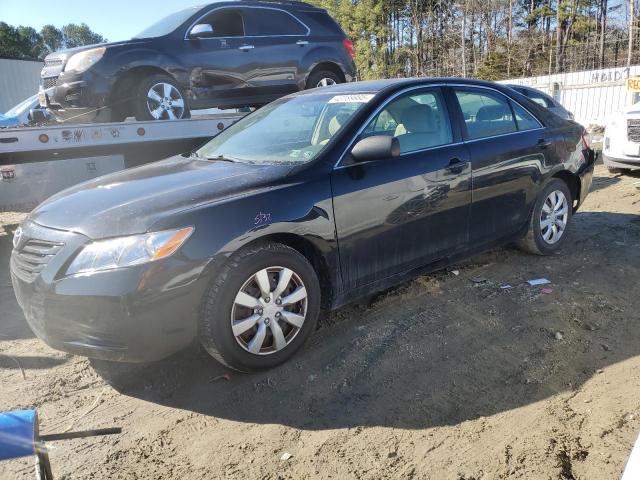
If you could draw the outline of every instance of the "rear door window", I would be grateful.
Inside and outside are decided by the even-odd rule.
[[[417,93],[408,93],[393,100],[366,126],[363,136],[384,135],[396,137],[399,141],[402,154],[452,143],[452,131],[445,105],[439,90],[430,90]]]
[[[197,22],[199,24],[209,24],[213,29],[213,33],[211,37],[216,37],[220,38],[225,37],[240,37],[245,36],[244,19],[242,14],[239,10],[233,9],[217,9],[212,12]]]
[[[290,14],[282,10],[267,8],[246,8],[247,24],[247,36],[296,36],[307,35],[308,31],[307,27],[296,18]]]
[[[464,119],[469,139],[476,139],[483,138],[515,132],[517,131],[517,125],[507,98],[501,94],[487,91],[481,91],[474,89],[456,89],[455,93],[459,103]]]
[[[511,102],[516,119],[517,125],[519,131],[536,129],[541,127],[541,125],[536,118],[529,113],[521,106],[515,102]]]

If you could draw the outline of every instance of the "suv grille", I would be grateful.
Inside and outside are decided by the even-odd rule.
[[[627,122],[628,140],[635,143],[640,143],[640,119],[628,119]]]
[[[51,59],[45,60],[45,66],[53,66],[62,65],[64,62],[64,60],[60,58],[53,58],[55,59]]]
[[[42,240],[30,239],[23,245],[19,251],[16,251],[12,257],[13,263],[13,273],[22,280],[28,282],[32,282],[45,267],[49,262],[62,248],[65,244],[51,242]]]
[[[49,77],[47,78],[43,78],[41,83],[42,83],[43,88],[46,89],[53,87],[57,85],[57,77]]]

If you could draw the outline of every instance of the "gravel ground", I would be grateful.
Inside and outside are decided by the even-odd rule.
[[[19,213],[0,215],[0,410],[38,407],[42,432],[122,426],[122,435],[52,443],[50,457],[57,479],[157,479],[161,478],[300,479],[316,478],[359,479],[413,478],[418,479],[618,479],[640,428],[640,297],[637,290],[640,273],[640,176],[613,176],[598,165],[591,194],[573,223],[566,246],[560,255],[542,258],[506,248],[479,255],[447,271],[426,276],[324,317],[309,346],[290,363],[269,372],[247,376],[227,371],[195,347],[163,362],[141,366],[111,365],[53,351],[32,335],[14,299],[7,268],[12,232],[22,217]],[[0,463],[1,479],[33,479],[32,458]],[[551,279],[551,294],[525,284],[525,280],[540,277]],[[480,284],[469,280],[478,276],[486,280]]]

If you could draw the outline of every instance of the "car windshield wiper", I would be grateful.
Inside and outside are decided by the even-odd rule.
[[[240,159],[230,156],[222,154],[214,156],[209,156],[205,157],[207,160],[212,161],[221,161],[233,163],[242,163],[244,162]]]

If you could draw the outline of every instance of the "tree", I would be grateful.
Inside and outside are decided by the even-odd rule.
[[[79,25],[73,24],[69,24],[62,27],[63,43],[66,48],[70,48],[106,42],[106,39],[100,35],[94,32],[84,23]]]
[[[45,25],[38,33],[34,28],[22,26],[14,27],[4,22],[0,22],[0,57],[20,59],[42,59],[49,53],[64,49],[106,42],[105,38],[94,32],[85,24],[69,24],[59,29],[52,25]]]
[[[45,47],[49,53],[57,51],[63,48],[64,42],[64,37],[61,31],[52,25],[46,25],[41,28],[40,34],[42,37],[43,43]]]
[[[11,58],[24,58],[23,47],[20,42],[20,37],[16,28],[13,27],[4,22],[0,22],[0,56]]]

